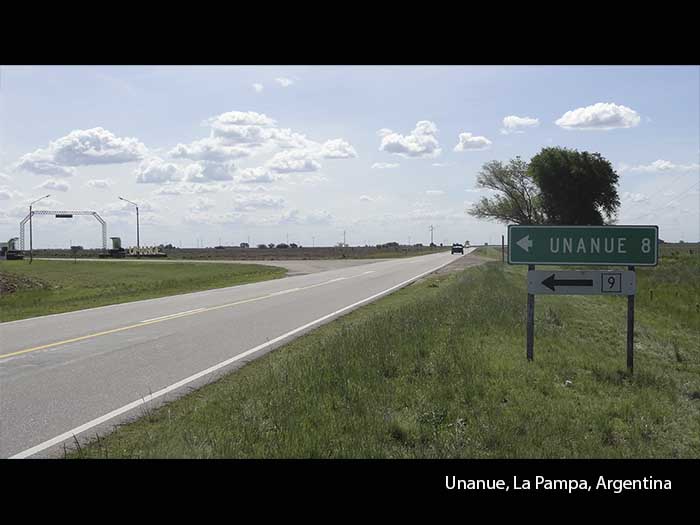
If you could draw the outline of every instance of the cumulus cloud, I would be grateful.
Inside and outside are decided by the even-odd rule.
[[[620,173],[629,172],[654,173],[661,172],[693,172],[700,171],[700,164],[677,164],[670,161],[660,159],[646,165],[629,166],[625,164],[621,164],[618,170]]]
[[[238,145],[230,145],[220,137],[212,136],[186,144],[180,143],[169,152],[169,156],[173,158],[206,161],[223,162],[228,160],[246,157],[251,154],[250,150]]]
[[[36,187],[49,190],[65,192],[70,189],[70,185],[63,181],[58,181],[54,179],[50,179]]]
[[[147,154],[147,148],[135,138],[126,137],[122,138],[101,127],[75,130],[63,137],[51,142],[46,149],[38,149],[31,153],[23,155],[16,164],[15,169],[42,175],[48,175],[64,177],[73,175],[75,171],[72,167],[79,166],[125,163],[140,160]]]
[[[294,82],[294,81],[288,78],[284,77],[279,77],[274,80],[282,87],[287,87],[295,83]]]
[[[612,103],[596,103],[596,104],[575,109],[567,112],[554,123],[565,129],[604,130],[608,130],[620,128],[629,128],[637,126],[640,122],[641,118],[637,112],[630,108],[623,105],[619,105]]]
[[[151,157],[143,160],[135,171],[137,183],[147,183],[160,184],[172,181],[178,181],[183,179],[187,174],[187,172],[175,164],[167,162],[157,157]]]
[[[91,179],[86,182],[86,185],[93,188],[104,189],[108,188],[113,185],[113,181],[109,179]]]
[[[71,167],[64,167],[57,164],[51,158],[49,153],[45,150],[36,150],[35,152],[23,155],[15,165],[13,169],[29,172],[38,175],[45,175],[63,177],[69,177],[75,175],[75,169]]]
[[[254,168],[247,168],[239,171],[235,179],[236,181],[244,184],[257,183],[269,183],[274,182],[282,178],[283,175],[273,172],[264,167],[256,167]]]
[[[259,93],[263,91],[264,87],[264,85],[259,83],[253,83],[252,85],[255,91]]]
[[[483,136],[475,136],[470,133],[459,133],[459,143],[454,147],[454,151],[460,152],[467,151],[475,151],[487,149],[492,143],[490,140]]]
[[[381,138],[379,150],[409,158],[437,157],[441,152],[437,138],[438,129],[436,125],[429,121],[418,121],[413,131],[407,135],[403,135],[396,133],[389,129],[385,128],[379,130],[378,134]]]
[[[227,162],[223,163],[217,162],[200,161],[185,168],[185,172],[184,181],[198,183],[207,183],[215,181],[228,181],[234,179],[235,166],[233,162]]]
[[[539,120],[536,118],[515,116],[515,115],[505,116],[503,120],[503,129],[500,131],[504,134],[517,133],[523,133],[525,129],[531,128],[539,126]]]
[[[325,142],[322,146],[320,152],[321,157],[329,159],[337,159],[354,158],[358,156],[354,148],[347,142],[342,139],[333,139]]]
[[[268,163],[268,168],[277,173],[312,172],[318,171],[322,166],[315,159],[312,152],[301,150],[292,150],[290,151],[283,151],[276,154]]]
[[[400,164],[396,163],[386,163],[380,162],[378,163],[374,163],[371,167],[371,169],[389,169],[398,168]]]
[[[253,146],[257,145],[261,145],[267,142],[271,139],[272,132],[269,128],[276,126],[276,122],[271,118],[264,114],[250,111],[246,112],[236,111],[230,111],[210,118],[205,121],[212,129],[213,136],[225,139],[230,145],[241,144]]]

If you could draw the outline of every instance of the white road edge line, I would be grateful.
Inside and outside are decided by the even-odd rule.
[[[9,459],[24,459],[73,437],[109,420],[171,392],[194,381],[279,342],[293,335],[342,313],[387,294],[408,284],[424,276],[434,272],[454,261],[450,260],[438,266],[364,299],[342,308],[299,327],[215,365],[181,380],[156,392],[121,407],[30,448],[11,456]]]

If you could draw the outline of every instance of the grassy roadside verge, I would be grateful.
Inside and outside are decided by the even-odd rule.
[[[69,457],[192,458],[292,457],[439,458],[700,457],[700,364],[698,283],[698,258],[668,258],[656,269],[640,269],[637,307],[636,370],[632,378],[625,371],[625,300],[620,298],[591,296],[537,297],[535,362],[528,364],[525,358],[525,270],[495,263],[426,279],[323,327],[209,385],[119,429]]]
[[[31,265],[23,261],[0,261],[0,284],[3,290],[0,294],[0,322],[100,306],[236,285],[283,277],[286,273],[286,269],[252,264],[223,265],[178,263],[159,265],[148,263],[93,262],[83,261],[76,265],[73,261],[45,261],[35,260]]]

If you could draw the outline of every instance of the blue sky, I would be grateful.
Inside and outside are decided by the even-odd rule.
[[[18,223],[27,213],[27,203],[48,193],[52,196],[37,205],[38,209],[95,209],[107,221],[109,236],[120,236],[126,245],[136,244],[134,210],[117,198],[121,195],[142,205],[141,244],[172,243],[185,246],[227,244],[295,241],[305,245],[332,245],[341,240],[345,229],[350,245],[394,241],[429,242],[429,225],[434,224],[436,242],[499,242],[506,225],[473,219],[463,211],[485,193],[474,191],[479,168],[489,160],[507,161],[518,154],[526,160],[548,145],[600,152],[620,173],[620,224],[659,224],[662,239],[699,240],[700,73],[698,67],[388,66],[141,67],[77,66],[0,67],[0,77],[0,239],[18,236]],[[34,223],[37,247],[100,246],[99,228],[87,219],[63,221],[48,218]],[[515,127],[504,133],[506,117]]]

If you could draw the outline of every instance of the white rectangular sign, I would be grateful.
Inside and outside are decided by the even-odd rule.
[[[636,291],[636,274],[632,271],[603,270],[599,271],[552,271],[530,270],[528,274],[528,294],[586,295],[634,295]]]

